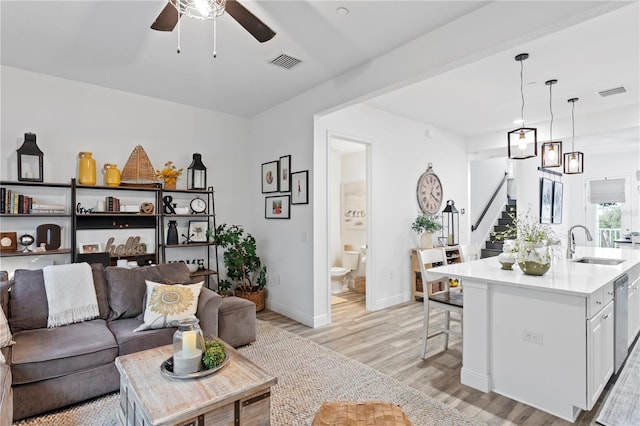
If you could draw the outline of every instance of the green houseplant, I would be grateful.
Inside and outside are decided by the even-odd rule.
[[[412,230],[421,235],[422,235],[421,244],[422,248],[429,248],[433,247],[432,234],[442,229],[441,223],[437,220],[437,216],[431,216],[424,214],[419,214],[415,219],[411,226]]]
[[[253,301],[256,305],[257,312],[265,308],[265,296],[264,289],[266,285],[266,279],[267,269],[262,264],[257,252],[255,238],[244,230],[241,225],[233,225],[224,224],[217,226],[212,238],[213,243],[225,249],[223,258],[227,271],[227,279],[219,281],[220,290],[227,290],[235,284],[235,295]]]

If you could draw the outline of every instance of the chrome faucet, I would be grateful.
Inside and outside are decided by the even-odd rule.
[[[585,226],[581,225],[574,225],[569,229],[567,237],[568,239],[566,258],[571,259],[575,251],[575,239],[572,231],[576,228],[581,228],[585,230],[587,241],[593,241],[592,237],[589,231]]]

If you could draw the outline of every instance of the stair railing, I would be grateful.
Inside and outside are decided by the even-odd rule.
[[[476,223],[471,226],[471,230],[474,231],[478,228],[484,217],[499,193],[504,184],[507,182],[507,177],[508,173],[506,171],[503,178],[497,188],[488,202],[484,208],[479,218]]]

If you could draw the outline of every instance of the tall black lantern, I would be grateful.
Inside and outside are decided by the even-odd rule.
[[[43,153],[36,144],[36,135],[32,133],[25,133],[25,140],[21,147],[17,151],[18,181],[43,182]]]
[[[459,213],[455,206],[454,200],[447,200],[446,205],[442,213],[442,227],[445,238],[446,236],[447,245],[452,246],[459,244]]]
[[[187,188],[195,190],[206,190],[206,166],[202,163],[201,154],[197,153],[194,153],[192,162],[188,168],[187,172]]]

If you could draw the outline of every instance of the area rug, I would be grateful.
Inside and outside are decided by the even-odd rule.
[[[607,426],[635,426],[640,425],[640,342],[636,341],[635,346],[628,358],[624,366],[605,401],[596,421],[600,424]]]
[[[272,388],[271,424],[275,426],[297,426],[310,425],[321,404],[326,401],[386,401],[400,406],[416,426],[427,425],[478,425],[482,424],[418,391],[361,363],[304,338],[274,326],[264,321],[257,320],[258,339],[254,344],[241,348],[240,352],[256,364],[277,377],[279,383]],[[22,426],[51,425],[61,426],[92,425],[103,426],[116,424],[115,418],[119,395],[115,393],[83,404],[17,423]]]

